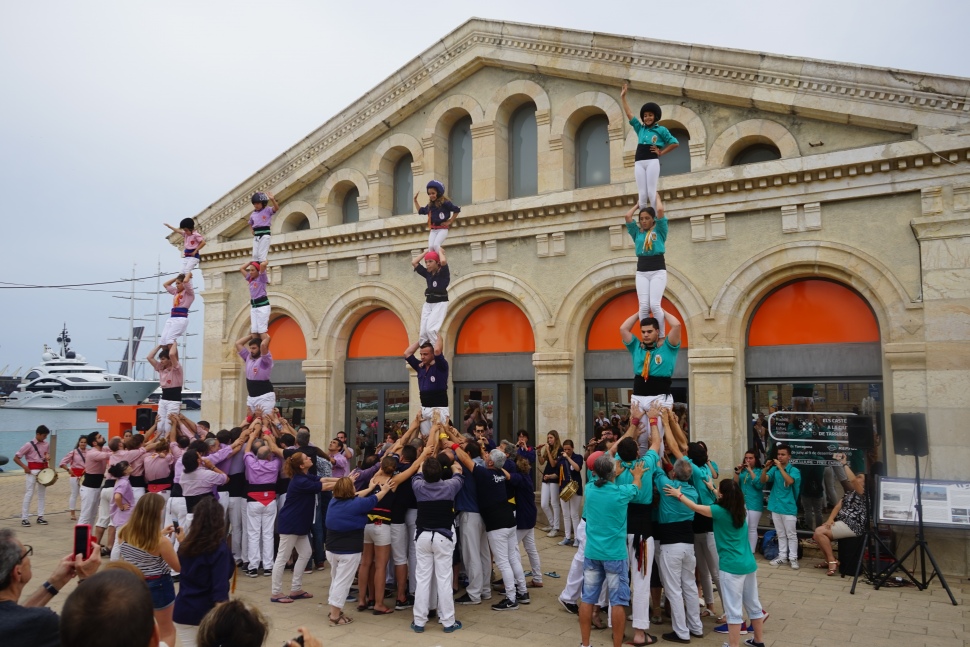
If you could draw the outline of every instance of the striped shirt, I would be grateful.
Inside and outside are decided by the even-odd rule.
[[[119,547],[121,558],[139,569],[145,577],[156,577],[170,573],[170,568],[163,558],[159,555],[153,555],[139,548],[133,546],[125,542],[121,542]]]

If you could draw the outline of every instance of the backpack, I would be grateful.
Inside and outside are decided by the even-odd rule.
[[[778,557],[779,550],[777,534],[775,530],[769,530],[764,533],[764,535],[760,545],[760,549],[765,558],[770,561]]]

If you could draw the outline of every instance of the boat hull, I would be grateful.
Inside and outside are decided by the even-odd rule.
[[[100,406],[124,404],[132,405],[140,403],[158,387],[158,382],[148,381],[138,381],[136,382],[112,382],[108,389],[79,389],[68,391],[37,392],[15,391],[3,405],[4,408],[41,409],[62,409],[93,410]]]

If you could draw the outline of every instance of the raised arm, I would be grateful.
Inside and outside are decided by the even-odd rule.
[[[411,344],[404,352],[404,358],[407,359],[413,356],[417,350],[419,346],[419,342],[417,341]]]
[[[149,353],[146,358],[149,363],[156,371],[159,370],[159,365],[156,356],[159,351],[162,347],[161,345],[156,345]]]
[[[435,356],[439,356],[442,355],[443,341],[443,334],[439,332],[435,341],[433,345],[433,351]]]
[[[665,320],[670,326],[670,330],[666,338],[669,344],[674,345],[679,345],[681,341],[681,335],[682,325],[680,321],[670,313],[664,309]]]
[[[677,419],[672,410],[664,408],[662,412],[664,422],[666,443],[671,452],[678,458],[682,458],[686,451],[688,442],[686,435],[681,428]]]
[[[620,331],[621,337],[624,345],[629,344],[634,337],[632,330],[634,325],[639,321],[639,313],[636,313],[627,319],[621,324]]]
[[[625,223],[629,223],[633,222],[635,213],[638,208],[639,204],[634,204],[624,215]]]
[[[659,190],[655,195],[655,199],[657,218],[664,218],[665,207],[661,199]],[[675,147],[677,145],[672,145]]]
[[[269,201],[274,210],[274,214],[279,211],[279,205],[274,195],[267,191],[266,194]]]
[[[621,103],[628,120],[634,117],[633,113],[627,101],[628,83],[622,83],[620,95],[621,99]]]
[[[447,265],[447,259],[445,253],[444,248],[439,246],[437,251],[439,256],[439,266],[443,266]],[[453,220],[455,216],[453,214],[452,218]]]
[[[264,332],[260,345],[260,352],[262,356],[266,356],[269,353],[270,335]]]
[[[237,353],[245,349],[249,342],[253,337],[252,333],[249,333],[244,336],[238,339],[234,342]]]

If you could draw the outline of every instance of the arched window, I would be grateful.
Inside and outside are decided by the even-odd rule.
[[[351,187],[346,193],[343,200],[342,210],[343,218],[343,223],[354,223],[359,222],[359,204],[358,206],[359,190],[355,187]]]
[[[402,156],[395,165],[393,175],[393,202],[392,215],[398,215],[409,214],[413,212],[413,177],[412,168],[413,158],[411,154],[407,153]]]
[[[661,157],[661,177],[685,173],[689,173],[691,170],[690,147],[689,149],[690,137],[688,131],[677,128],[671,128],[670,131],[674,138],[678,139],[678,147]]]
[[[449,135],[448,183],[446,187],[446,192],[457,205],[471,204],[472,200],[472,154],[471,117],[467,116],[455,123]]]
[[[297,231],[310,230],[310,224],[306,215],[298,212],[290,215],[282,225],[281,229],[282,233],[288,233]]]
[[[576,187],[596,186],[610,183],[610,158],[608,128],[609,121],[605,115],[595,115],[585,120],[578,129],[575,141],[576,171]]]
[[[534,103],[527,103],[519,108],[513,113],[509,123],[508,138],[509,149],[508,156],[510,198],[534,195],[538,193],[537,136],[536,107]]]
[[[774,144],[758,143],[747,147],[737,153],[730,164],[734,166],[760,162],[776,160],[781,158],[781,154],[778,148]]]
[[[267,331],[271,338],[270,345],[270,350],[273,355],[274,360],[305,360],[307,356],[305,337],[298,323],[290,317],[284,315],[276,318],[269,325]]]

